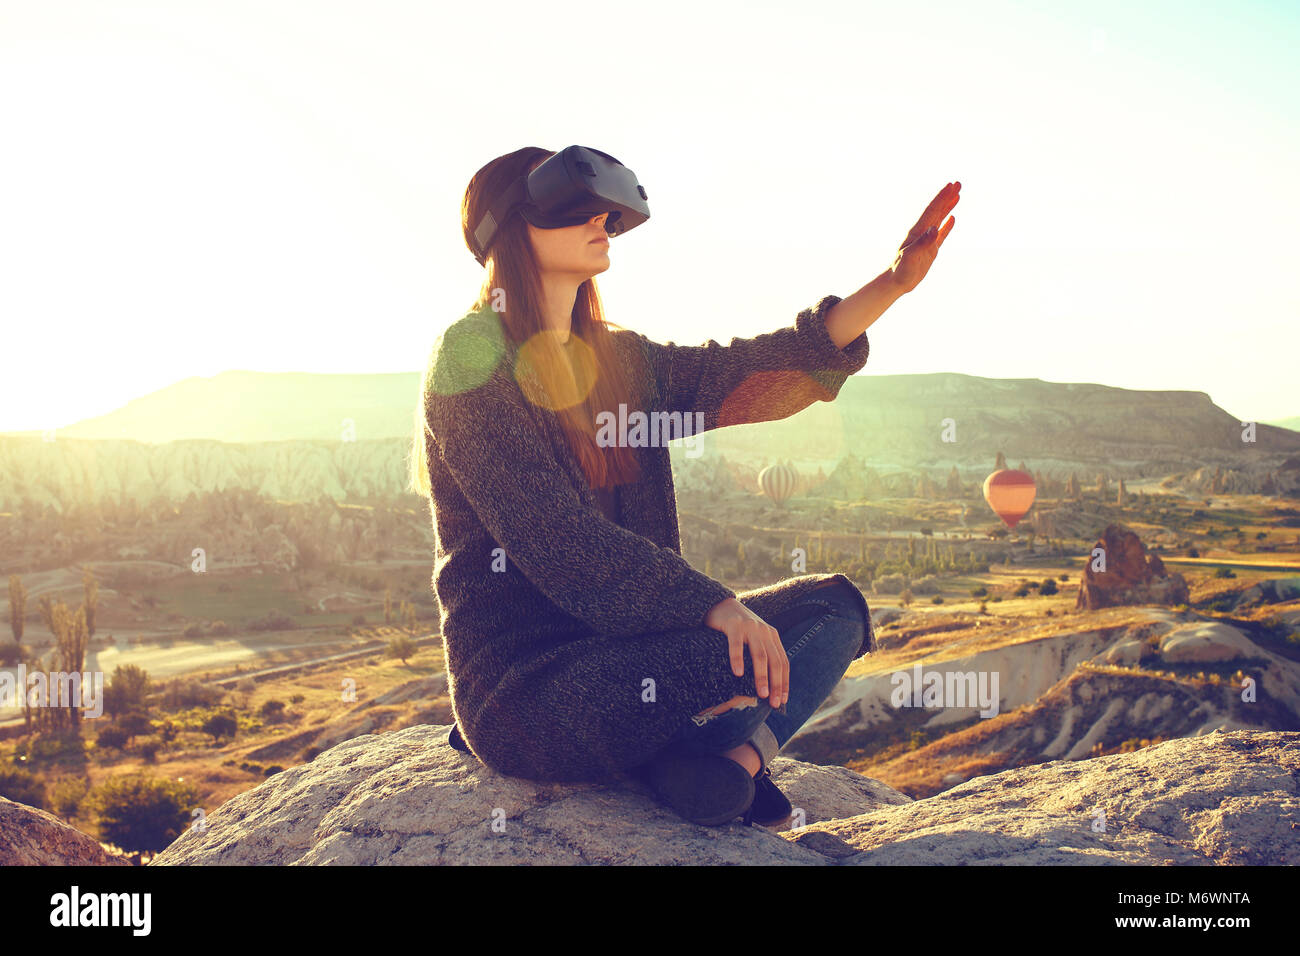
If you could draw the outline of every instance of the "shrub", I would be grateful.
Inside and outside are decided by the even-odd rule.
[[[310,746],[303,749],[301,753],[301,757],[304,762],[310,762],[323,751],[321,748],[316,746]]]
[[[914,597],[910,589],[904,589],[899,596],[899,601],[902,606],[905,607],[909,606],[914,601]]]
[[[1057,586],[1055,580],[1048,578],[1042,582],[1039,589],[1041,595],[1052,595],[1058,593]]]
[[[980,586],[970,590],[971,596],[978,598],[987,596],[988,592],[986,586]]]
[[[944,603],[944,598],[940,595],[934,595],[931,600],[932,604],[939,605]]]
[[[1234,572],[1229,568],[1221,567],[1216,569],[1214,576],[1216,578],[1235,578],[1236,576]]]
[[[46,808],[46,792],[45,785],[36,775],[22,768],[9,766],[11,767],[0,767],[0,795],[10,800],[40,809]]]
[[[126,733],[119,727],[115,725],[109,725],[99,730],[96,736],[97,747],[104,749],[110,748],[120,750],[125,749],[128,738]]]
[[[912,589],[915,594],[930,595],[939,593],[941,587],[938,578],[933,575],[925,575],[911,586]]]
[[[305,701],[305,697],[302,693],[296,693],[290,697],[290,703],[295,704],[299,704]]]
[[[249,621],[246,625],[247,630],[252,631],[285,630],[295,629],[296,623],[293,618],[276,609],[267,612],[262,618]]]
[[[203,733],[211,735],[215,744],[223,737],[234,737],[237,730],[237,723],[234,716],[226,713],[216,713],[209,717],[203,724],[201,728]]]
[[[161,749],[161,741],[156,737],[144,738],[139,747],[139,752],[146,763],[155,763],[158,751]]]
[[[269,777],[277,773],[283,772],[284,768],[280,765],[269,765],[264,772],[264,776]]]
[[[174,711],[197,707],[208,707],[217,704],[225,694],[220,688],[211,686],[194,679],[175,678],[167,683],[162,694],[162,704],[165,709]]]
[[[898,594],[907,586],[907,578],[901,573],[879,575],[873,582],[873,592],[880,594]]]
[[[89,801],[98,814],[101,838],[127,851],[155,853],[165,848],[179,836],[189,821],[189,810],[198,797],[192,785],[137,774],[110,778],[94,791]]]
[[[353,617],[351,623],[355,626],[364,626],[366,623],[366,619],[364,614],[358,614]]]
[[[77,816],[89,790],[88,781],[81,778],[71,777],[60,781],[54,785],[50,800],[50,804],[53,810],[65,818],[72,818]]]
[[[269,722],[273,722],[282,718],[286,704],[282,701],[273,699],[265,701],[260,709],[260,716],[265,720]]]
[[[83,740],[80,729],[76,731],[66,729],[58,731],[45,731],[34,738],[21,741],[15,745],[12,756],[15,760],[21,757],[34,762],[48,762],[75,763],[83,760],[87,750],[87,743]]]
[[[148,733],[152,730],[152,725],[148,715],[138,712],[132,712],[123,715],[117,722],[119,728],[126,734],[128,746],[136,736]]]

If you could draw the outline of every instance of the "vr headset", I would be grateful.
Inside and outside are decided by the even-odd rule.
[[[602,213],[609,213],[604,226],[610,236],[620,235],[650,218],[646,193],[633,172],[607,153],[578,145],[572,145],[555,154],[529,173],[519,178],[497,198],[475,228],[474,237],[478,247],[476,258],[484,266],[488,249],[502,223],[516,210],[529,223],[538,228],[549,229],[579,225]]]

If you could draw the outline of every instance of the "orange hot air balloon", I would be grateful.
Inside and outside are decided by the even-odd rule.
[[[759,474],[758,478],[761,490],[779,506],[793,493],[797,482],[798,476],[794,468],[786,464],[778,463],[764,468]]]
[[[987,476],[982,489],[988,504],[1010,529],[1014,528],[1031,507],[1036,497],[1036,487],[1032,475],[1022,470],[1000,469]]]

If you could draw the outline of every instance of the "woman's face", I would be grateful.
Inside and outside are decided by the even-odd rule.
[[[608,213],[602,213],[579,225],[552,229],[542,229],[526,223],[539,268],[544,273],[556,273],[575,276],[582,282],[610,268],[609,251],[609,238],[604,228]]]

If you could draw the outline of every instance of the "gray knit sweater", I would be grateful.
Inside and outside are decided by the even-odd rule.
[[[603,515],[554,413],[528,400],[521,384],[541,388],[506,336],[498,315],[487,309],[467,314],[447,329],[433,350],[424,401],[436,555],[433,575],[455,719],[464,740],[482,762],[506,775],[565,782],[606,781],[652,757],[695,714],[738,695],[757,696],[751,659],[746,649],[744,677],[731,672],[726,635],[703,624],[711,607],[734,596],[761,617],[768,618],[841,574],[802,575],[739,594],[695,569],[682,558],[669,451],[661,443],[636,449],[642,477],[619,488],[618,522]],[[613,330],[616,352],[635,382],[644,384],[654,412],[703,412],[704,429],[785,418],[819,400],[833,401],[848,376],[865,365],[870,347],[865,333],[839,350],[825,329],[824,316],[840,297],[829,296],[799,313],[793,326],[720,345],[712,339],[699,347],[657,343],[631,330]],[[868,625],[859,656],[876,649],[866,601],[862,602]]]

